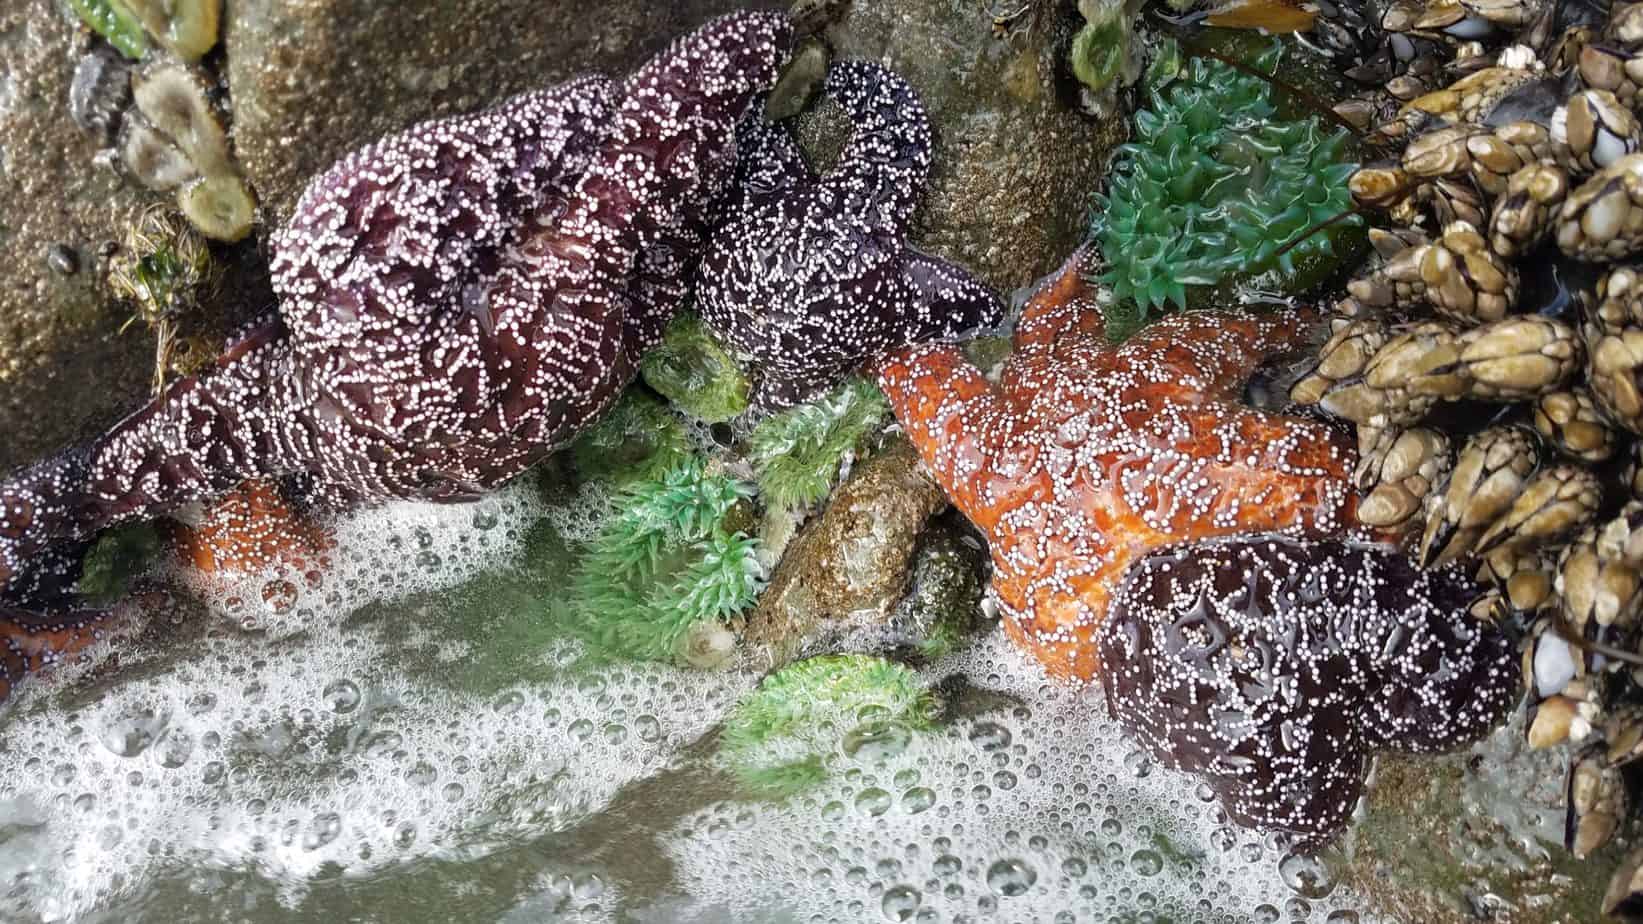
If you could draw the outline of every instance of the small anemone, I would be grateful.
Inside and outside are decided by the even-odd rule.
[[[606,415],[579,436],[570,448],[570,454],[583,478],[603,480],[618,486],[659,478],[690,454],[690,445],[680,421],[661,403],[638,388],[631,388]]]
[[[646,383],[686,413],[707,423],[722,423],[747,410],[750,383],[729,353],[696,315],[681,311],[668,326],[661,344],[647,353],[641,361],[641,372]]]
[[[903,739],[934,727],[935,701],[913,670],[882,658],[865,655],[826,655],[792,664],[765,678],[729,715],[720,738],[720,757],[743,787],[753,795],[780,798],[818,784],[827,778],[827,760],[837,752],[850,753],[852,742],[870,738],[880,741]]]
[[[1347,180],[1355,166],[1346,161],[1346,133],[1326,131],[1316,119],[1278,119],[1268,83],[1219,61],[1194,58],[1182,66],[1177,48],[1167,42],[1148,74],[1151,105],[1135,115],[1135,142],[1120,146],[1106,194],[1096,196],[1091,231],[1110,267],[1099,280],[1112,288],[1121,313],[1109,317],[1109,331],[1117,340],[1134,330],[1149,312],[1171,305],[1187,308],[1190,288],[1213,286],[1230,277],[1277,273],[1279,286],[1292,284],[1298,276],[1297,261],[1328,255],[1344,222],[1279,256],[1278,250],[1305,229],[1350,207]],[[1275,44],[1252,63],[1256,70],[1271,73],[1282,47]]]
[[[197,61],[217,43],[220,23],[222,0],[124,0],[124,2],[154,37],[181,60],[189,62]]]
[[[768,507],[790,510],[815,504],[827,496],[840,473],[846,454],[856,449],[864,437],[878,429],[888,416],[888,406],[879,390],[867,380],[854,376],[823,397],[772,416],[755,427],[747,442],[747,454],[755,469],[762,498]]]
[[[139,59],[147,52],[148,40],[141,23],[131,10],[120,0],[69,0],[70,7],[85,24],[108,40],[110,44],[122,54],[131,59]]]
[[[634,483],[615,499],[619,513],[594,537],[572,580],[579,631],[597,651],[608,655],[665,661],[679,655],[683,638],[702,621],[724,622],[754,602],[763,582],[757,558],[757,541],[731,525],[752,489],[726,475],[711,473],[699,458],[687,457],[660,477]]]

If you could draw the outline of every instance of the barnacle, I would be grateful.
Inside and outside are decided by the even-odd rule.
[[[1301,259],[1329,254],[1339,227],[1314,235],[1281,256],[1277,251],[1306,228],[1346,210],[1351,205],[1346,182],[1354,167],[1344,160],[1346,133],[1328,131],[1315,119],[1280,119],[1266,82],[1218,61],[1194,58],[1183,68],[1153,69],[1149,74],[1151,107],[1136,113],[1135,141],[1120,147],[1107,193],[1096,196],[1097,208],[1090,227],[1110,267],[1100,280],[1113,289],[1117,308],[1111,320],[1115,339],[1133,330],[1149,311],[1171,303],[1186,308],[1189,287],[1213,286],[1234,275],[1251,276],[1277,270],[1282,283],[1293,283]],[[1274,45],[1252,63],[1257,70],[1272,72],[1282,46]],[[1167,47],[1160,57],[1168,61],[1174,54]]]
[[[879,428],[889,411],[880,391],[861,377],[853,377],[826,396],[790,409],[761,422],[752,432],[747,443],[747,454],[756,469],[761,497],[771,508],[792,509],[812,505],[826,497],[838,475],[846,454],[854,450],[863,437]]]
[[[602,653],[663,661],[680,653],[680,643],[693,626],[704,620],[724,621],[752,603],[763,583],[756,557],[757,541],[735,526],[735,514],[752,488],[725,475],[711,472],[700,458],[689,455],[662,476],[634,484],[617,497],[618,514],[595,536],[572,581],[581,632]]]
[[[827,757],[841,750],[850,755],[863,741],[886,742],[904,741],[934,725],[935,701],[911,669],[888,660],[866,655],[827,655],[795,663],[767,677],[727,718],[720,740],[720,756],[744,788],[755,794],[776,797],[787,796],[821,782],[828,775]]]
[[[748,405],[749,382],[732,357],[697,316],[680,312],[668,326],[661,344],[647,353],[640,362],[644,381],[675,405],[692,416],[710,423],[725,422],[745,411]]]

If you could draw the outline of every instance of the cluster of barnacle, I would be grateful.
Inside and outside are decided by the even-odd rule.
[[[1643,754],[1643,366],[1643,94],[1643,4],[1618,5],[1595,24],[1565,18],[1582,5],[1444,1],[1418,12],[1395,4],[1380,24],[1410,52],[1388,90],[1409,97],[1373,137],[1403,147],[1396,158],[1358,170],[1349,183],[1359,206],[1385,210],[1395,228],[1370,232],[1381,262],[1353,283],[1332,313],[1333,334],[1290,394],[1358,425],[1360,520],[1404,540],[1422,567],[1469,560],[1493,590],[1476,609],[1481,618],[1505,619],[1523,631],[1530,743],[1542,747],[1571,742],[1566,846],[1581,857],[1610,842],[1629,814],[1622,769]],[[1610,913],[1636,915],[1643,907],[1642,849],[1616,875],[1605,903]],[[1415,72],[1419,49],[1453,45],[1453,62]],[[1416,92],[1444,75],[1454,81],[1438,91]],[[1499,42],[1513,35],[1531,45]]]
[[[229,242],[241,240],[250,232],[256,203],[232,158],[212,80],[202,68],[200,59],[217,44],[222,0],[72,0],[71,6],[87,25],[108,41],[87,53],[78,63],[70,90],[70,113],[78,124],[108,146],[108,159],[150,190],[173,193],[179,209],[200,232],[213,239]]]
[[[1115,335],[1134,329],[1150,310],[1172,303],[1185,308],[1189,286],[1212,286],[1233,275],[1250,277],[1276,269],[1287,278],[1294,272],[1297,259],[1328,253],[1337,228],[1306,238],[1294,251],[1279,253],[1284,242],[1341,211],[1349,204],[1345,180],[1353,168],[1343,161],[1347,134],[1324,129],[1316,119],[1278,119],[1268,82],[1218,61],[1195,57],[1179,70],[1155,67],[1149,72],[1150,107],[1135,114],[1136,140],[1119,148],[1105,195],[1098,195],[1091,230],[1110,268],[1100,279],[1114,291],[1116,308],[1134,315],[1108,318]],[[1252,62],[1255,69],[1271,73],[1281,46],[1275,46]],[[1166,48],[1158,60],[1173,59]]]

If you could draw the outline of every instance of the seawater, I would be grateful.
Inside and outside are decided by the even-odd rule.
[[[330,563],[308,582],[264,575],[229,585],[195,584],[207,610],[170,629],[124,645],[92,675],[70,666],[47,683],[27,683],[0,717],[0,918],[9,921],[225,921],[1118,922],[1370,921],[1353,895],[1278,841],[1232,826],[1193,778],[1150,765],[1107,717],[1100,693],[1053,686],[997,632],[920,673],[946,698],[953,718],[938,730],[869,748],[846,746],[851,729],[839,726],[825,784],[783,802],[744,799],[713,757],[715,727],[760,678],[748,671],[701,673],[655,664],[588,665],[578,644],[552,627],[564,559],[531,553],[542,535],[586,535],[604,509],[596,495],[553,506],[520,486],[467,507],[394,504],[344,520]]]

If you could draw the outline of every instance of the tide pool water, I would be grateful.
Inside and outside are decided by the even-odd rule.
[[[344,521],[329,567],[303,581],[265,575],[230,586],[196,586],[208,611],[124,645],[91,676],[74,667],[45,683],[27,683],[0,717],[0,920],[179,921],[1102,922],[1370,921],[1357,899],[1309,859],[1287,856],[1282,844],[1231,825],[1194,779],[1149,765],[1107,718],[1100,693],[1053,686],[996,631],[920,673],[942,705],[943,723],[929,733],[884,726],[875,715],[845,716],[820,728],[827,779],[794,797],[762,801],[740,791],[715,751],[717,726],[761,678],[749,671],[697,672],[656,664],[593,662],[559,629],[566,559],[554,534],[583,533],[599,518],[600,498],[551,507],[523,486],[467,507],[394,504]]]

